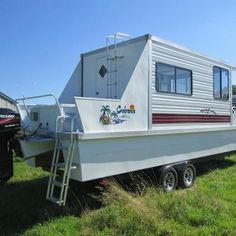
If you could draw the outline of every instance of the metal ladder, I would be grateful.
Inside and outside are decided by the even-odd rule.
[[[56,139],[53,156],[50,173],[48,184],[46,199],[61,206],[65,206],[66,202],[69,184],[71,170],[78,167],[72,163],[73,159],[73,155],[75,147],[76,141],[73,134],[74,121],[76,117],[72,118],[68,116],[58,116],[56,123]],[[67,118],[71,119],[70,141],[68,145],[63,145],[65,136],[64,129],[64,123]],[[64,156],[64,162],[60,162],[60,154],[64,152],[62,151],[66,152],[66,159]],[[63,127],[62,131],[58,132],[58,123],[62,120]],[[59,171],[63,172],[62,176],[59,175]],[[58,189],[58,192],[55,191],[55,185]]]
[[[118,60],[122,59],[124,57],[122,56],[118,56],[117,49],[117,45],[118,41],[123,41],[127,39],[131,39],[131,36],[127,34],[121,33],[117,33],[114,35],[108,35],[106,39],[107,62],[108,73],[107,86],[107,98],[117,98],[117,85],[118,83],[117,78],[118,64]],[[114,45],[114,48],[112,48],[114,52],[114,56],[112,58],[111,51],[111,46]]]

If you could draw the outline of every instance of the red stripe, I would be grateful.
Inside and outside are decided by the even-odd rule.
[[[152,116],[152,123],[155,124],[175,123],[202,123],[221,122],[230,122],[230,116],[222,115],[209,115],[205,114],[197,115],[183,114],[185,115],[179,114],[169,114],[153,113]]]
[[[0,119],[0,124],[2,125],[6,124],[19,123],[19,120],[18,120],[14,118],[7,118],[5,119]]]

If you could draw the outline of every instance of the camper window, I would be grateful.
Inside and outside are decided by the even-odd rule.
[[[225,69],[215,66],[213,68],[213,81],[214,93],[214,97],[215,99],[228,100],[229,98],[229,71]]]
[[[157,75],[156,76],[156,85],[157,91],[163,92],[174,93],[178,94],[191,95],[192,93],[192,71],[166,64],[162,63],[157,63],[156,66]]]

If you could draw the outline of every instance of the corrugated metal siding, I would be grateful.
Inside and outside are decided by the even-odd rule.
[[[230,115],[230,111],[231,107],[230,103],[231,99],[229,101],[225,101],[215,100],[213,97],[213,66],[217,65],[224,68],[221,63],[216,61],[215,64],[212,60],[208,60],[192,53],[174,47],[163,43],[152,40],[152,113],[156,113],[187,114],[203,114],[199,111],[204,108],[209,108],[215,111],[217,115]],[[193,75],[192,92],[193,90],[192,96],[179,95],[159,92],[156,91],[156,62],[160,62],[184,68],[191,70]]]

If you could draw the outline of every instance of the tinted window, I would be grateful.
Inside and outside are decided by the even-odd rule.
[[[225,69],[218,67],[214,67],[213,70],[213,74],[214,92],[214,98],[217,99],[228,100],[229,98],[229,71]]]
[[[214,86],[213,84],[214,88],[214,98],[220,99],[221,97],[221,73],[220,68],[216,67],[214,69]]]
[[[191,95],[192,90],[191,85],[192,87],[192,72],[189,70],[184,69],[180,68],[174,66],[161,63],[157,63],[157,64],[156,68],[157,72],[156,80],[157,90],[163,92],[175,93],[182,94]]]
[[[224,100],[228,100],[229,98],[229,72],[228,70],[222,69],[221,76],[222,80],[221,78],[222,90],[222,99]]]
[[[175,68],[172,66],[167,65],[163,64],[158,64],[158,71],[157,75],[158,83],[158,90],[161,91],[166,92],[170,92],[174,93],[175,91]]]
[[[190,95],[191,93],[191,71],[186,70],[182,69],[176,68],[176,93],[186,94]]]

